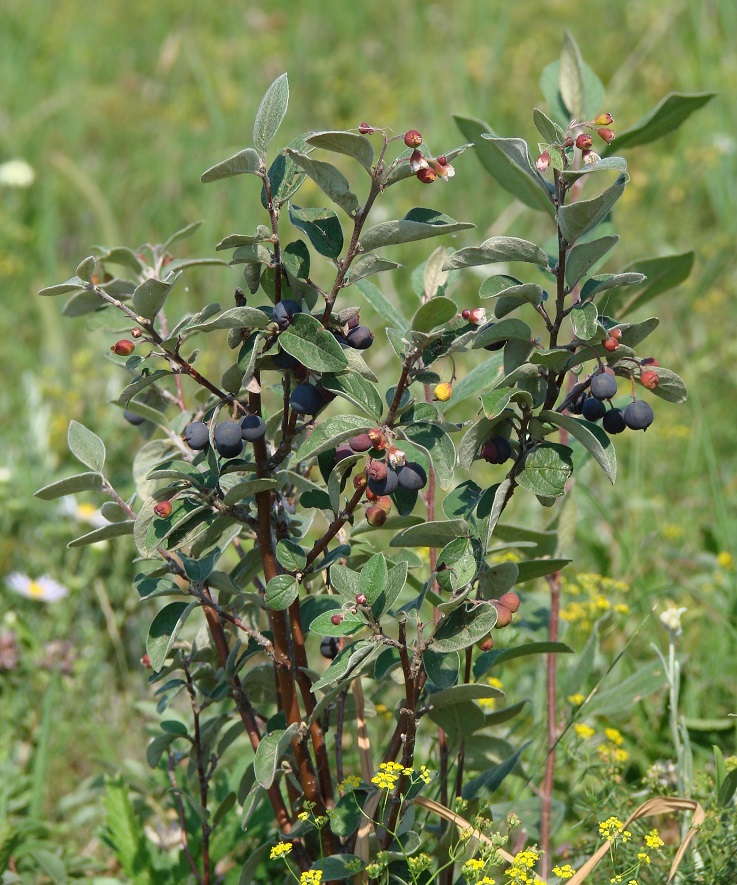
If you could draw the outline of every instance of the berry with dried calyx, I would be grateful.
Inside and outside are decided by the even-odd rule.
[[[478,644],[481,651],[486,652],[491,650],[494,646],[494,642],[493,637],[489,636]]]
[[[398,470],[398,482],[399,486],[407,490],[414,491],[418,491],[425,487],[427,483],[427,475],[425,470],[419,463],[413,462],[407,462]]]
[[[507,438],[500,435],[495,435],[482,446],[481,453],[481,457],[489,463],[494,464],[501,464],[506,462],[512,455],[512,447],[510,442]]]
[[[374,446],[368,432],[352,437],[348,440],[348,444],[354,452],[358,453],[367,451]]]
[[[185,441],[190,448],[196,451],[204,450],[209,444],[209,429],[207,424],[203,422],[193,422],[186,427],[184,431],[184,437]]]
[[[366,469],[367,477],[371,480],[380,481],[385,479],[389,470],[388,466],[384,461],[378,460],[372,460]]]
[[[582,150],[582,158],[584,165],[593,165],[601,160],[601,156],[593,150]]]
[[[551,157],[549,151],[545,150],[537,157],[536,162],[536,167],[539,172],[543,172],[547,170],[551,163]]]
[[[474,308],[472,309],[464,309],[461,313],[462,318],[467,320],[474,325],[481,325],[487,321],[487,312],[485,308]]]
[[[295,413],[299,414],[314,415],[323,407],[324,401],[316,387],[306,381],[296,386],[292,392],[290,399],[290,404]]]
[[[254,415],[247,415],[241,420],[240,424],[243,441],[253,442],[264,437],[266,433],[266,425],[264,421],[260,416]]]
[[[602,423],[603,428],[608,434],[612,435],[622,433],[626,428],[623,411],[617,408],[611,408],[604,416]]]
[[[358,593],[355,597],[356,604],[361,605],[366,605],[368,600],[364,593]]]
[[[374,339],[374,333],[366,326],[359,325],[350,330],[346,338],[348,345],[353,348],[362,350],[367,349],[372,346]]]
[[[601,372],[591,377],[590,392],[592,396],[600,400],[607,400],[616,395],[617,391],[617,383],[616,379],[613,375],[606,372]]]
[[[659,367],[660,365],[659,361],[653,357],[648,357],[641,360],[641,366],[648,366]]]
[[[516,613],[519,610],[521,603],[520,597],[515,592],[508,592],[499,597],[499,604],[506,606],[512,613]]]
[[[127,421],[132,425],[137,426],[143,424],[146,419],[133,411],[126,409],[123,413],[123,418]]]
[[[337,637],[329,636],[330,637],[325,637],[321,640],[320,649],[322,656],[329,660],[333,660],[337,655],[339,651],[339,645]]]
[[[366,488],[367,482],[367,478],[364,470],[353,478],[353,486],[355,490],[363,489]]]
[[[616,136],[613,130],[607,127],[602,127],[597,129],[598,135],[604,140],[606,144],[610,144],[614,140]]]
[[[618,342],[622,336],[622,332],[621,328],[616,327],[609,330],[608,331],[609,336],[616,339]]]
[[[344,615],[341,613],[337,613],[332,615],[330,619],[332,624],[336,626],[340,624],[344,619]]]
[[[416,148],[422,143],[422,134],[417,130],[413,129],[406,132],[403,139],[406,146]]]
[[[642,372],[640,376],[640,381],[643,386],[650,390],[654,390],[659,384],[659,377],[657,373],[649,369]]]
[[[416,176],[419,181],[426,184],[431,183],[435,181],[437,177],[437,173],[431,168],[427,167],[428,168],[421,168],[417,171]]]
[[[603,418],[607,411],[606,407],[603,401],[589,395],[584,401],[581,411],[584,418],[589,421],[597,421]]]
[[[159,518],[167,518],[171,515],[173,508],[171,501],[166,500],[160,502],[154,507],[153,511],[155,515]]]
[[[378,496],[374,496],[373,493],[370,493],[371,497],[375,504],[385,511],[387,514],[391,511],[392,505],[392,499],[388,495]]]
[[[368,431],[368,436],[371,442],[372,448],[378,451],[384,450],[386,447],[386,438],[384,432],[377,428]]]
[[[586,133],[582,133],[577,136],[575,142],[575,146],[581,150],[587,150],[591,149],[593,142],[591,135]]]
[[[111,346],[110,350],[117,355],[128,356],[134,352],[135,348],[134,342],[127,339],[121,339]]]
[[[398,473],[391,468],[387,468],[386,473],[383,479],[375,479],[371,478],[370,469],[368,467],[367,472],[369,476],[367,484],[369,490],[374,494],[379,496],[390,495],[397,489],[398,483]],[[384,462],[371,462],[374,464]]]
[[[387,522],[387,514],[379,505],[372,505],[366,509],[365,516],[368,524],[374,527],[381,527]]]
[[[619,346],[619,340],[613,336],[609,336],[603,343],[603,348],[609,352],[613,352],[617,350]]]
[[[629,404],[624,411],[624,420],[628,428],[635,430],[645,430],[653,423],[654,417],[653,411],[649,404],[642,400],[638,400]]]
[[[491,600],[497,610],[497,618],[496,627],[501,628],[507,626],[512,622],[513,616],[513,612],[508,607],[504,605],[498,600]]]
[[[136,327],[131,330],[131,334],[132,338],[137,339],[141,337],[142,335],[142,331],[140,328]]]
[[[608,126],[613,122],[613,118],[611,114],[607,112],[605,112],[596,117],[594,121],[595,125],[600,126]]]
[[[433,394],[435,399],[441,402],[446,402],[451,398],[453,390],[451,382],[441,382],[434,387]]]
[[[371,125],[365,122],[363,122],[359,125],[358,130],[360,134],[367,135],[374,134],[375,130]]]
[[[241,425],[237,422],[229,421],[216,425],[213,435],[215,449],[221,457],[230,458],[236,457],[243,451],[243,441]]]
[[[294,300],[286,299],[276,303],[273,308],[272,317],[282,331],[286,330],[290,325],[294,315],[301,313],[301,305]]]

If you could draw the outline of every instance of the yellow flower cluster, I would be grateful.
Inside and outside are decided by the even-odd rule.
[[[517,553],[513,551],[506,551],[495,554],[489,558],[489,562],[492,564],[496,564],[508,562],[518,563],[522,561],[522,557]]]
[[[338,791],[345,792],[357,788],[361,782],[360,778],[356,775],[348,775],[338,785]]]
[[[584,740],[587,740],[591,738],[595,735],[595,729],[583,723],[576,723],[573,727],[574,731],[578,737]]]
[[[430,856],[425,853],[421,853],[408,858],[407,862],[411,873],[415,876],[427,870],[432,865],[432,860]]]
[[[419,778],[424,784],[429,784],[432,778],[430,771],[426,765],[421,765],[419,772]]]
[[[477,873],[481,872],[486,865],[484,861],[478,858],[470,859],[463,864],[462,871],[463,875],[467,878],[471,878]]]
[[[319,885],[322,881],[322,870],[312,870],[301,873],[299,881],[301,885]]]
[[[602,762],[614,767],[618,767],[622,766],[628,761],[629,757],[628,751],[614,745],[608,744],[602,744],[597,747],[597,754]]]
[[[477,885],[496,885],[496,880],[491,877],[485,875],[485,876],[478,880]]]
[[[575,693],[567,697],[567,701],[574,706],[579,706],[583,704],[585,700],[585,696],[580,693]]]
[[[647,847],[654,850],[663,847],[665,843],[660,836],[657,829],[653,829],[644,837]]]
[[[599,833],[604,838],[613,841],[619,841],[626,843],[631,836],[631,831],[625,830],[623,824],[616,816],[612,816],[599,824]]]
[[[651,862],[650,856],[646,852],[638,852],[637,857],[639,862],[642,863],[650,864]]]
[[[478,699],[478,702],[481,707],[487,710],[493,710],[497,699],[493,697],[488,698],[482,698]],[[490,676],[492,677],[487,677],[486,681],[491,687],[502,690],[503,686],[502,681],[496,677]]]
[[[395,787],[400,774],[409,775],[413,774],[413,769],[409,767],[405,767],[401,764],[393,761],[380,764],[378,773],[370,781],[381,789],[391,790]]]
[[[619,747],[624,743],[624,739],[621,733],[618,729],[609,727],[604,730],[605,737],[613,744]]]
[[[515,885],[532,885],[535,880],[534,875],[530,872],[536,864],[541,854],[534,848],[519,851],[515,856],[512,865],[504,872],[510,883],[515,883]]]
[[[552,871],[557,876],[562,879],[567,879],[572,878],[575,873],[575,871],[570,864],[565,864],[561,866],[555,866]]]
[[[562,609],[560,615],[562,619],[585,630],[590,629],[595,621],[608,611],[623,614],[629,613],[629,608],[626,604],[612,601],[617,596],[628,591],[628,585],[624,582],[615,580],[596,574],[583,573],[578,575],[574,581],[564,580],[564,594],[568,597],[573,597],[572,601]]]
[[[717,556],[717,563],[719,567],[725,570],[731,570],[734,566],[734,560],[732,554],[726,551],[721,551]]]
[[[292,843],[281,842],[271,848],[270,853],[270,858],[271,860],[283,858],[292,851]]]

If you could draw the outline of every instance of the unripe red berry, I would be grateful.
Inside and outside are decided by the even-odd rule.
[[[358,593],[355,597],[355,600],[358,605],[366,605],[367,601],[366,595],[362,593]]]
[[[479,647],[481,651],[486,652],[491,650],[494,646],[494,639],[490,636],[479,643]]]
[[[387,465],[384,461],[376,460],[372,460],[366,469],[366,472],[369,479],[379,481],[386,479],[388,469]]]
[[[622,336],[622,330],[618,327],[609,330],[609,336],[619,341]]]
[[[370,124],[363,122],[358,126],[359,133],[366,135],[369,134],[374,134],[375,130]]]
[[[131,336],[135,339],[139,339],[142,335],[142,330],[137,327],[131,330]]]
[[[613,118],[611,114],[607,112],[605,112],[595,118],[594,123],[598,126],[607,126],[613,122]]]
[[[422,136],[420,132],[414,129],[413,129],[406,132],[404,136],[404,142],[407,147],[411,147],[415,148],[419,146],[422,142]]]
[[[659,361],[655,357],[650,357],[642,360],[640,365],[647,366],[659,367],[660,365]]]
[[[162,518],[167,518],[171,515],[173,508],[172,503],[167,500],[158,503],[154,508],[154,513],[157,517]]]
[[[380,506],[374,505],[375,506],[368,507],[365,514],[367,522],[374,527],[380,527],[384,525],[387,519],[387,514]]]
[[[507,607],[503,605],[498,601],[492,601],[497,610],[498,615],[496,625],[497,628],[502,628],[509,625],[512,621],[512,611]]]
[[[593,141],[591,136],[586,133],[582,133],[578,135],[575,141],[575,146],[581,150],[587,150],[591,149]]]
[[[513,614],[519,609],[521,602],[520,597],[515,592],[509,592],[502,595],[499,599],[499,603],[509,609]]]
[[[416,174],[416,176],[420,182],[425,184],[434,182],[436,180],[437,176],[436,172],[431,168],[421,168]]]
[[[140,659],[140,664],[146,668],[151,668],[151,662],[148,653],[145,653]]]
[[[362,473],[356,475],[353,479],[353,486],[355,490],[357,490],[365,488],[367,483],[367,478],[365,472],[360,472]]]
[[[372,448],[379,451],[385,449],[386,445],[386,438],[383,432],[379,429],[373,429],[368,432],[368,436],[371,442]]]
[[[471,312],[470,309],[463,309],[461,313],[462,318],[468,320],[470,317]]]
[[[611,129],[604,127],[597,129],[598,134],[608,145],[616,137],[615,133]]]
[[[547,170],[551,163],[551,158],[549,152],[546,150],[541,153],[538,157],[536,161],[536,167],[539,172],[543,172]]]
[[[331,616],[331,623],[336,626],[340,624],[344,619],[344,615],[341,613],[336,613]]]
[[[374,492],[367,486],[365,494],[367,500],[373,503],[377,503],[382,496]]]
[[[127,339],[121,339],[111,346],[110,350],[117,355],[128,356],[132,354],[135,348],[135,343]]]
[[[641,372],[640,381],[643,386],[650,390],[654,390],[659,384],[659,377],[656,372],[649,369]]]
[[[612,352],[617,350],[619,346],[619,341],[614,337],[610,335],[603,343],[603,348],[609,352]]]
[[[375,503],[388,514],[391,510],[392,506],[392,502],[391,497],[387,495],[377,496]]]

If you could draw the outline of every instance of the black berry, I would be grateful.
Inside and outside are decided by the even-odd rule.
[[[335,460],[336,464],[345,459],[354,455],[355,454],[352,448],[346,443],[342,443],[336,448],[335,453]]]
[[[199,451],[207,448],[209,441],[209,429],[207,424],[203,422],[195,422],[188,425],[184,431],[184,437],[187,444],[191,449]]]
[[[624,411],[624,421],[629,428],[635,430],[645,430],[653,423],[654,417],[653,411],[649,404],[641,400],[638,400],[628,405]]]
[[[591,378],[590,389],[591,395],[597,399],[602,400],[607,400],[616,395],[617,391],[617,382],[615,376],[602,372],[595,375]]]
[[[623,412],[617,408],[611,408],[605,415],[603,419],[602,424],[607,433],[611,435],[620,433],[624,431],[627,425],[626,425]]]
[[[321,642],[320,647],[320,652],[326,659],[333,660],[337,655],[339,651],[338,644],[338,639],[335,637],[329,636],[331,637],[324,637]]]
[[[252,442],[262,438],[266,432],[266,425],[262,418],[256,415],[250,415],[243,418],[240,423],[242,439],[249,442]]]
[[[367,432],[353,437],[348,440],[348,445],[356,452],[365,452],[372,448],[372,442]]]
[[[426,472],[422,466],[415,462],[407,462],[397,472],[399,486],[407,490],[416,491],[424,488],[427,483],[427,476]]]
[[[356,349],[368,349],[373,344],[374,334],[367,326],[357,326],[348,333],[346,340],[349,346]]]
[[[369,478],[367,484],[370,491],[374,494],[379,496],[390,495],[395,491],[399,483],[398,474],[392,468],[388,468],[384,479],[375,479]]]
[[[123,417],[131,424],[137,426],[142,424],[145,420],[143,417],[132,411],[128,410],[124,410]]]
[[[279,302],[273,307],[273,319],[279,326],[282,331],[288,328],[294,315],[301,312],[301,306],[295,301],[287,299]]]
[[[585,399],[581,410],[584,418],[590,421],[597,421],[602,418],[603,418],[607,410],[603,401],[592,396]]]
[[[483,445],[481,452],[481,457],[489,463],[496,464],[501,464],[507,461],[512,455],[512,448],[509,440],[502,436],[497,435],[493,437]]]
[[[293,391],[290,398],[290,404],[293,410],[298,414],[315,415],[324,406],[324,401],[317,388],[306,381],[296,386]]]
[[[235,457],[241,453],[243,449],[242,429],[240,423],[228,421],[217,425],[214,431],[214,442],[215,448],[220,455],[225,458],[231,458]]]

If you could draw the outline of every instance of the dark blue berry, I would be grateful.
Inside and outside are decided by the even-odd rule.
[[[591,395],[597,399],[602,400],[607,400],[616,395],[617,391],[617,382],[615,376],[602,372],[595,375],[591,378],[590,389]]]
[[[581,410],[584,418],[590,421],[597,421],[604,417],[607,411],[606,407],[603,401],[592,396],[585,399]]]
[[[191,449],[198,451],[207,448],[209,441],[209,429],[207,424],[203,422],[195,422],[188,425],[184,431],[184,437],[187,444]]]
[[[141,425],[146,419],[132,411],[128,410],[124,410],[123,415],[126,421],[135,426]]]
[[[250,442],[260,439],[266,434],[266,425],[262,418],[256,415],[250,415],[243,418],[240,423],[243,440]]]
[[[603,419],[602,424],[607,433],[611,435],[618,434],[624,431],[627,425],[626,424],[622,410],[615,408],[611,408],[605,415]]]
[[[243,449],[243,444],[242,431],[240,423],[228,421],[217,425],[214,431],[214,442],[215,448],[220,455],[225,458],[231,458],[235,457],[241,453]]]
[[[324,405],[324,401],[316,387],[306,382],[296,385],[290,397],[290,404],[293,410],[298,414],[315,415]]]
[[[635,430],[645,430],[653,423],[654,417],[653,411],[649,404],[641,400],[638,400],[628,405],[624,411],[624,420],[628,428]]]
[[[426,472],[422,466],[415,462],[406,462],[398,471],[398,483],[402,488],[412,491],[417,491],[425,487],[427,483],[427,476]]]
[[[356,349],[368,349],[373,344],[374,338],[374,334],[368,327],[359,325],[348,333],[346,340],[349,346]]]

